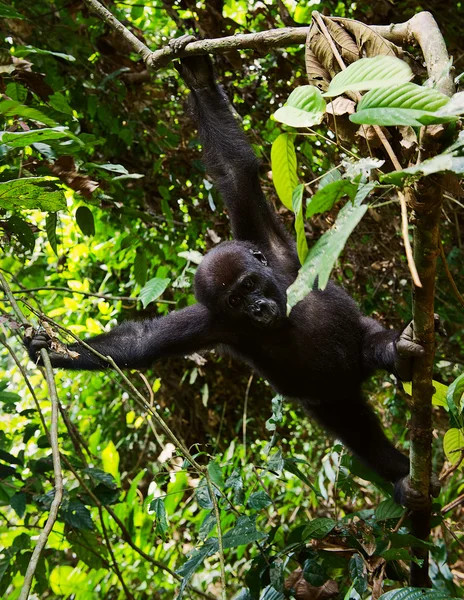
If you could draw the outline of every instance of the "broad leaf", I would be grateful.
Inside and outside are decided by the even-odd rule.
[[[451,425],[464,428],[464,424],[462,414],[464,411],[464,373],[454,380],[453,383],[449,386],[446,398],[451,417]]]
[[[58,256],[58,240],[56,231],[57,223],[57,216],[56,212],[49,212],[46,217],[46,222],[45,227],[47,235],[48,240],[51,247],[55,254]]]
[[[260,510],[272,504],[272,501],[269,495],[263,490],[256,492],[252,493],[249,498],[247,504],[248,508],[256,510]]]
[[[282,203],[290,210],[292,210],[292,199],[293,191],[298,184],[297,169],[297,162],[293,139],[293,135],[285,133],[279,135],[273,143],[271,151],[271,158],[273,181],[276,191]]]
[[[464,430],[456,428],[450,428],[445,434],[443,441],[443,446],[445,454],[450,463],[453,465],[460,461],[462,452],[464,452]],[[464,469],[464,461],[461,461],[459,468]]]
[[[364,58],[357,61],[348,66],[345,70],[337,74],[332,80],[326,93],[322,95],[327,97],[336,96],[342,94],[346,91],[352,91],[369,90],[375,88],[388,87],[388,88],[399,83],[409,81],[413,76],[411,69],[404,61],[392,56],[378,56],[371,58]]]
[[[242,516],[238,517],[235,527],[223,535],[223,545],[224,549],[245,545],[255,541],[261,540],[267,537],[267,534],[261,532],[256,529],[256,515],[251,516]]]
[[[304,562],[303,569],[303,575],[305,580],[311,585],[316,587],[320,587],[327,581],[328,577],[327,573],[323,566],[318,563],[316,559],[308,559]]]
[[[336,202],[345,196],[348,196],[352,201],[355,197],[359,186],[346,179],[340,179],[327,184],[319,189],[308,202],[306,212],[306,218],[310,218],[316,214],[320,214],[329,210],[333,207]]]
[[[203,563],[206,558],[214,554],[218,549],[218,545],[217,538],[210,538],[199,548],[193,550],[190,555],[187,561],[176,571],[178,575],[182,576],[183,579],[179,588],[177,599],[181,598],[184,590],[190,579],[195,572]]]
[[[161,296],[171,281],[171,280],[167,278],[162,278],[156,277],[149,280],[140,291],[139,298],[142,303],[143,307],[145,308],[152,302]]]
[[[439,172],[449,171],[458,174],[464,174],[464,157],[457,157],[447,153],[438,155],[430,159],[424,161],[415,166],[399,171],[394,171],[384,175],[380,178],[383,183],[390,183],[396,185],[400,185],[406,180],[416,179],[430,175]]]
[[[273,116],[275,120],[295,128],[310,127],[321,123],[326,107],[326,103],[319,89],[311,85],[304,85],[293,90],[284,106],[278,109]]]
[[[166,538],[166,533],[168,529],[168,525],[165,506],[163,498],[155,498],[150,504],[149,509],[154,512],[156,519],[156,532],[164,541]]]
[[[77,224],[84,235],[89,236],[95,236],[95,227],[94,218],[92,213],[90,209],[86,206],[81,206],[77,208],[75,215]]]
[[[337,523],[335,520],[328,518],[317,518],[313,519],[305,529],[303,533],[303,539],[322,539],[328,535],[335,527]]]
[[[318,285],[319,289],[325,289],[334,264],[344,247],[348,238],[368,209],[368,205],[353,205],[349,200],[341,210],[333,227],[322,236],[310,250],[303,265],[300,270],[296,280],[287,290],[287,306],[288,312],[312,290],[318,277]]]
[[[415,588],[409,587],[390,591],[382,595],[379,600],[458,600],[458,598],[452,598],[448,593],[437,591],[433,591],[426,588]]]
[[[407,83],[386,89],[384,88],[371,90],[362,99],[355,114],[350,115],[350,121],[359,124],[369,124],[387,126],[405,125],[418,127],[429,124],[446,122],[456,120],[456,116],[441,116],[437,111],[449,103],[449,97],[434,89],[421,86],[411,83]]]
[[[375,516],[377,521],[384,521],[389,519],[400,518],[404,513],[405,509],[399,505],[392,499],[388,499],[381,502],[377,507],[375,511]]]
[[[56,127],[54,128],[48,128],[25,131],[13,132],[4,132],[0,133],[0,142],[14,148],[24,147],[38,142],[42,143],[45,141],[56,140],[69,137],[75,137],[66,127]]]
[[[48,177],[34,177],[12,180],[0,183],[0,207],[6,210],[23,209],[37,209],[47,211],[55,212],[59,210],[66,209],[66,200],[63,191],[59,190],[53,190],[52,185],[59,179],[52,177]]]
[[[0,114],[7,116],[16,117],[28,120],[37,121],[50,127],[54,127],[58,124],[53,120],[38,110],[21,104],[13,100],[2,100],[0,103]]]
[[[8,220],[8,227],[11,232],[15,235],[20,243],[27,251],[31,252],[34,250],[35,242],[35,238],[31,228],[26,221],[15,215],[12,215]]]

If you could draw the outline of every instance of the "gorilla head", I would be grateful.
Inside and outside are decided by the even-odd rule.
[[[256,248],[252,243],[240,241],[232,241],[222,243],[207,254],[197,270],[195,277],[195,295],[198,301],[206,306],[212,311],[226,315],[238,320],[247,320],[262,328],[270,328],[277,325],[285,315],[286,299],[286,285],[277,280],[263,253]]]

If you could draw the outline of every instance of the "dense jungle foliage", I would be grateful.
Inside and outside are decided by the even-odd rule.
[[[407,587],[411,542],[407,511],[393,502],[391,486],[372,474],[291,403],[284,400],[245,365],[213,353],[160,361],[147,371],[126,374],[55,371],[59,403],[58,436],[65,491],[57,519],[35,571],[30,598],[117,599],[223,598],[257,599],[400,598],[464,598],[464,495],[463,470],[464,312],[441,261],[439,265],[435,301],[449,336],[438,338],[435,375],[433,466],[442,479],[442,491],[434,506],[431,542],[414,542],[430,550],[433,595],[407,591],[390,596],[388,591]],[[0,245],[0,270],[32,326],[42,323],[52,336],[59,326],[79,337],[98,334],[129,318],[150,318],[193,303],[192,277],[203,254],[230,235],[227,213],[201,162],[201,148],[185,105],[187,90],[172,64],[151,74],[126,41],[89,10],[81,0],[1,0],[0,7],[2,42],[0,57]],[[49,434],[51,405],[44,374],[29,360],[21,341],[23,329],[8,299],[0,292],[0,598],[19,599],[28,563],[53,501],[55,480]],[[324,15],[353,18],[368,25],[405,21],[421,10],[430,10],[441,28],[458,77],[462,70],[463,4],[373,0],[367,3],[223,0],[208,2],[188,0],[110,1],[105,6],[152,50],[187,32],[206,39],[309,24],[314,8]],[[352,233],[330,276],[352,294],[364,312],[399,330],[411,317],[411,283],[403,245],[399,202],[392,190],[379,188],[370,197],[369,209]],[[271,117],[296,87],[307,84],[303,45],[260,51],[231,51],[215,56],[216,71],[261,162],[263,188],[289,230],[294,232],[294,215],[276,194],[271,171],[271,145],[288,127]],[[295,137],[298,177],[309,199],[317,190],[323,177],[352,156],[389,159],[373,138],[358,136],[353,122],[342,148],[325,122]],[[393,376],[381,372],[367,383],[365,391],[392,440],[407,453],[408,387],[399,385]],[[440,232],[447,264],[458,290],[464,290],[464,196],[458,177],[450,177],[444,195]],[[299,237],[311,247],[334,223],[340,210],[340,204],[299,224]],[[405,165],[418,140],[403,131],[401,138],[390,132]],[[152,406],[180,442],[175,444],[147,407]],[[184,447],[206,472],[196,469],[182,451]],[[457,138],[459,125],[451,132],[448,146]]]

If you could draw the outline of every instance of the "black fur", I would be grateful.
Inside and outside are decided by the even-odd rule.
[[[340,288],[330,283],[324,291],[314,290],[286,316],[286,290],[296,277],[299,267],[295,244],[280,223],[264,196],[259,182],[257,158],[236,123],[222,89],[216,84],[209,58],[202,56],[183,59],[178,70],[191,90],[191,103],[202,143],[207,171],[215,181],[227,206],[235,241],[222,243],[209,253],[198,268],[195,278],[195,292],[198,304],[151,321],[124,323],[110,332],[87,340],[88,344],[104,355],[111,356],[120,367],[136,368],[148,366],[159,358],[217,347],[245,361],[285,396],[299,400],[305,409],[352,450],[365,463],[386,479],[396,484],[398,501],[407,502],[408,459],[388,441],[373,413],[362,397],[360,389],[362,381],[377,369],[384,369],[407,378],[411,365],[410,355],[419,355],[423,349],[409,341],[409,357],[401,357],[397,350],[398,332],[387,330],[373,320],[362,315],[354,301]],[[51,352],[52,365],[71,369],[101,369],[107,366],[79,344],[71,344],[70,349],[80,353],[77,358]],[[36,361],[38,349],[48,345],[48,339],[38,334],[29,344],[31,358]]]

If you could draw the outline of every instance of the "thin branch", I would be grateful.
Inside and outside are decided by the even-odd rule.
[[[453,510],[464,503],[464,493],[463,493],[452,501],[446,505],[441,509],[441,513],[444,514],[452,510]]]
[[[104,517],[103,512],[101,506],[99,506],[98,509],[103,535],[105,540],[106,546],[111,557],[113,569],[120,582],[126,596],[130,600],[134,600],[134,597],[128,589],[118,565],[118,563],[115,557],[113,549],[111,544],[109,538],[106,527],[104,523]]]
[[[242,437],[244,461],[244,466],[246,463],[246,446],[247,438],[246,434],[247,418],[247,411],[249,395],[250,390],[254,375],[253,372],[249,378],[245,394],[242,422]]]
[[[213,505],[217,529],[218,547],[218,551],[220,564],[221,584],[221,596],[222,600],[227,600],[226,589],[226,583],[225,566],[223,542],[223,537],[220,517],[220,513],[215,491],[215,487],[210,477],[209,473],[205,469],[205,476],[209,492]]]
[[[112,301],[125,301],[136,302],[140,301],[140,297],[120,296],[115,296],[76,290],[70,288],[57,286],[43,286],[45,287],[40,287],[17,290],[12,290],[12,294],[21,294],[23,293],[28,294],[40,291],[60,291],[72,294],[78,294],[89,297],[95,297]],[[164,300],[156,300],[157,303],[174,304],[178,304],[174,301]]]
[[[55,491],[53,500],[51,504],[47,521],[39,536],[28,565],[20,595],[18,600],[28,600],[33,578],[42,551],[45,547],[47,540],[57,518],[63,495],[63,484],[59,450],[58,443],[58,398],[54,378],[53,370],[48,353],[45,349],[41,349],[41,358],[44,365],[45,375],[50,396],[52,409],[51,413],[50,442],[52,450],[52,454],[55,482]],[[2,280],[2,283],[5,287],[6,282]]]
[[[414,260],[413,253],[409,237],[409,224],[408,219],[407,204],[405,195],[398,189],[397,194],[400,202],[402,226],[402,234],[408,266],[415,286],[421,288],[422,284],[418,274],[417,268]]]

